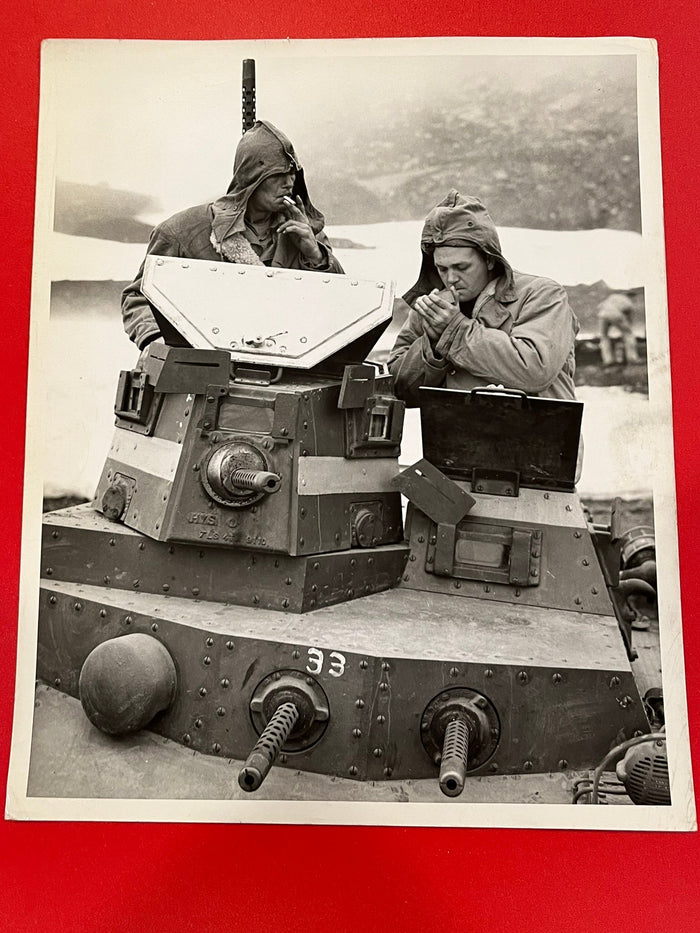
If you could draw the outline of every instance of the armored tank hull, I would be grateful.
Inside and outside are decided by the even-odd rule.
[[[93,504],[46,515],[44,520],[37,674],[41,683],[81,702],[101,749],[145,730],[218,764],[229,780],[234,760],[241,793],[258,792],[272,767],[294,775],[278,792],[304,796],[302,775],[309,775],[309,798],[320,793],[318,781],[362,782],[370,799],[375,786],[429,782],[427,796],[459,797],[471,780],[574,774],[595,767],[613,746],[651,731],[634,676],[620,580],[619,528],[593,526],[581,507],[574,484],[582,406],[505,392],[426,392],[422,407],[424,460],[403,472],[398,466],[403,409],[386,378],[361,362],[390,312],[390,287],[301,274],[152,259],[145,275],[147,295],[188,346],[158,346],[118,382],[116,435]],[[325,330],[287,335],[281,348],[275,309],[289,322],[305,276],[310,276],[314,302],[326,301]],[[205,281],[214,281],[218,304],[248,308],[267,286],[265,327],[222,333]],[[409,501],[404,534],[401,495]]]

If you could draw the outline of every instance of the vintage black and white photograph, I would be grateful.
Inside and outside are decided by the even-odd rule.
[[[683,672],[664,257],[656,49],[649,39],[453,39],[211,42],[52,40],[43,44],[31,330],[18,676],[7,809],[12,818],[345,823],[689,829],[695,827]]]

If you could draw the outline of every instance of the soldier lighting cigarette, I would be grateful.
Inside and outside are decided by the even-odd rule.
[[[458,296],[454,286],[450,286],[441,290],[435,289],[429,294],[442,298],[455,304],[459,304]]]

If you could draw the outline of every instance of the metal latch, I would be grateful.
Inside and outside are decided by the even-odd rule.
[[[267,386],[279,382],[283,374],[283,367],[256,367],[241,365],[232,362],[231,371],[231,376],[234,383],[241,384],[259,386]]]
[[[405,403],[393,396],[393,377],[378,375],[374,366],[362,365],[347,365],[344,370],[338,401],[338,408],[345,411],[346,443],[345,456],[349,458],[375,456],[398,456],[402,434]]]
[[[120,371],[115,406],[115,415],[125,419],[144,423],[153,400],[154,390],[147,373],[139,370]]]
[[[346,437],[345,456],[349,458],[379,456],[395,457],[399,455],[403,426],[405,403],[391,396],[369,396],[362,407],[345,410],[345,431]]]
[[[114,409],[118,426],[129,431],[147,436],[152,433],[160,408],[163,396],[155,390],[148,374],[141,370],[124,371],[120,372]]]
[[[472,491],[484,494],[509,497],[519,497],[520,475],[518,471],[486,469],[475,467],[472,472]]]

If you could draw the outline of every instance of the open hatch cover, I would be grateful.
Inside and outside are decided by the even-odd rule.
[[[222,349],[230,352],[232,360],[302,369],[309,369],[391,319],[394,291],[394,283],[360,280],[344,275],[170,257],[149,256],[146,260],[142,288],[143,294],[190,346],[202,349]]]
[[[474,389],[469,391],[422,387],[420,391],[420,404],[423,452],[426,459],[450,478],[470,481],[475,471],[518,473],[520,486],[557,490],[574,490],[583,402],[528,396],[524,393],[512,390]]]

